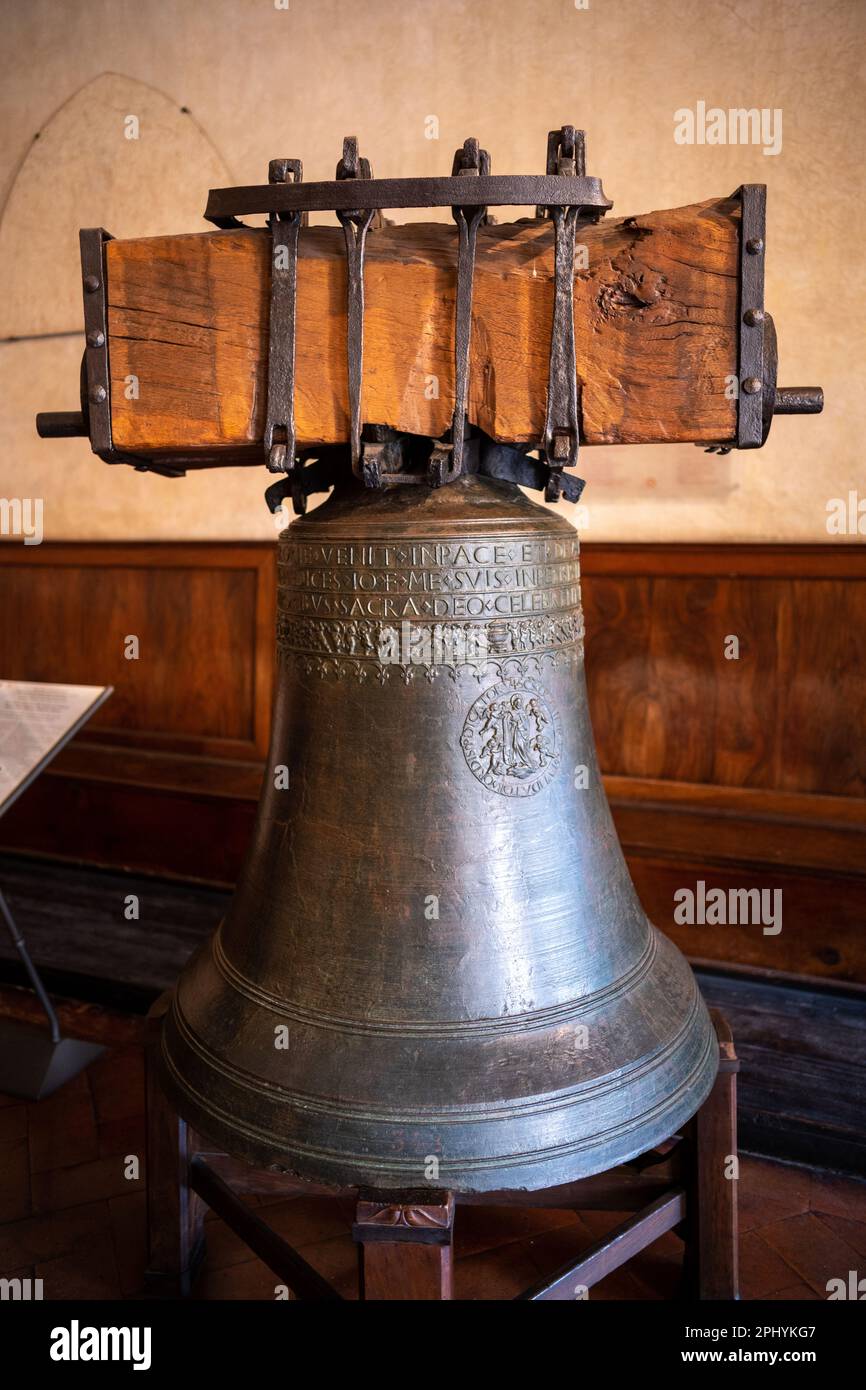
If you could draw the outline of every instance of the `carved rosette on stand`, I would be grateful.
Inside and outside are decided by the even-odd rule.
[[[467,475],[446,488],[406,487],[374,491],[350,480],[322,507],[294,523],[280,539],[278,639],[281,662],[268,774],[249,857],[225,923],[180,979],[164,1042],[167,1083],[181,1111],[202,1132],[243,1157],[310,1179],[383,1190],[541,1188],[603,1170],[669,1136],[700,1105],[715,1077],[718,1047],[691,972],[675,948],[648,923],[629,880],[599,776],[585,697],[577,533],[567,521],[529,501],[512,485]]]

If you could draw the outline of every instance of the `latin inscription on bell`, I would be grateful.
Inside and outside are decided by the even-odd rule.
[[[440,677],[513,680],[582,660],[583,621],[580,606],[579,545],[577,535],[527,535],[507,539],[472,537],[395,544],[377,540],[332,544],[282,537],[278,570],[278,639],[281,651],[300,661],[303,672],[324,678],[375,680],[382,686],[399,677],[407,687],[421,677],[432,686]]]
[[[526,678],[519,681],[505,680],[488,689],[470,706],[461,737],[461,745],[471,772],[488,788],[506,796],[523,797],[533,795],[548,784],[559,770],[561,755],[561,738],[558,715],[550,703],[543,685],[537,681]]]

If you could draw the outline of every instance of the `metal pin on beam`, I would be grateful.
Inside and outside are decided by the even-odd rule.
[[[818,414],[823,411],[824,403],[823,389],[819,387],[791,387],[787,388],[775,388],[774,414],[785,415]]]
[[[70,412],[39,412],[36,416],[36,425],[37,433],[40,438],[57,438],[88,437],[87,423],[82,411],[72,411]]]

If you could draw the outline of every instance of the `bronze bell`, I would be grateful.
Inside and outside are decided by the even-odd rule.
[[[467,474],[447,487],[368,490],[349,477],[318,510],[294,522],[280,539],[278,638],[280,669],[268,770],[251,848],[228,916],[181,976],[163,1039],[168,1092],[195,1128],[239,1157],[317,1182],[385,1189],[537,1189],[572,1181],[629,1159],[675,1132],[707,1096],[717,1069],[717,1043],[692,973],[675,946],[648,922],[630,881],[599,775],[585,692],[577,533],[565,519],[531,502],[512,484]]]

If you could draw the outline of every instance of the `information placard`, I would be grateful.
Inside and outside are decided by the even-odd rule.
[[[0,816],[113,692],[113,687],[0,680]]]

